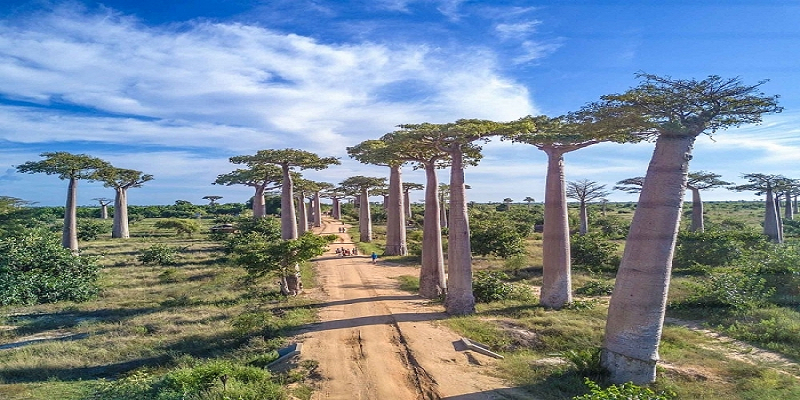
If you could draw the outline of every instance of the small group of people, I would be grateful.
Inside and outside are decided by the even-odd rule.
[[[338,232],[341,233],[346,233],[346,228],[340,227],[339,229],[338,227]]]
[[[358,255],[358,251],[356,247],[349,249],[342,247],[335,249],[336,254],[343,257],[348,256],[353,256]]]

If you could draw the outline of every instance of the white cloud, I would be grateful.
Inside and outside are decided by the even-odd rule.
[[[530,35],[536,32],[536,27],[543,22],[539,20],[526,20],[528,21],[513,23],[499,23],[495,26],[495,30],[500,38],[506,40],[511,39],[526,38]]]

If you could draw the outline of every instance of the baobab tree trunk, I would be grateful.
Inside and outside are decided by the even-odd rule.
[[[369,196],[367,188],[363,188],[360,196],[359,219],[359,224],[360,242],[372,242],[372,229],[370,205],[368,198]]]
[[[298,239],[298,233],[296,215],[294,204],[293,184],[288,165],[282,165],[283,174],[282,183],[281,208],[281,223],[282,239]]]
[[[307,209],[303,193],[302,192],[297,196],[298,205],[297,209],[298,223],[297,227],[298,231],[298,235],[302,235],[307,231],[308,223],[308,218]]]
[[[332,217],[335,219],[340,220],[341,218],[341,203],[339,198],[334,197],[333,199],[332,197]]]
[[[321,200],[319,191],[314,192],[313,206],[314,204],[314,216],[313,221],[314,227],[321,227],[322,223]]]
[[[442,195],[439,200],[440,208],[439,216],[440,218],[440,226],[443,228],[448,228],[448,215],[447,204],[444,200],[444,196]]]
[[[77,227],[77,213],[76,209],[77,195],[77,180],[75,177],[71,177],[69,183],[65,208],[64,223],[62,234],[62,246],[71,250],[76,253],[78,252]]]
[[[410,191],[406,190],[403,195],[404,199],[405,215],[406,219],[408,219],[412,218],[412,211],[410,201]]]
[[[424,298],[435,299],[446,293],[446,282],[444,270],[444,259],[442,243],[442,235],[439,214],[438,180],[435,165],[428,163],[425,167],[426,176],[425,199],[425,210],[423,222],[423,235],[419,290],[419,295]]]
[[[112,238],[122,238],[126,239],[130,237],[128,220],[127,199],[127,189],[123,187],[115,189],[116,193],[115,198],[115,207],[112,226]]]
[[[636,384],[646,384],[655,381],[656,364],[659,359],[658,349],[662,331],[673,256],[687,181],[688,166],[695,137],[690,135],[681,136],[661,134],[657,140],[644,182],[636,211],[633,218],[609,307],[601,363],[610,372],[610,380],[615,383],[632,382]]]
[[[694,232],[704,232],[704,218],[703,214],[704,210],[703,204],[701,200],[700,193],[699,189],[689,186],[688,187],[692,193],[692,215],[691,226],[690,230]]]
[[[794,210],[792,203],[792,196],[790,191],[786,191],[784,195],[785,196],[784,215],[785,219],[789,220],[793,220]]]
[[[450,152],[452,161],[450,179],[450,223],[448,233],[448,291],[446,296],[445,305],[446,312],[453,315],[463,315],[475,313],[475,300],[472,288],[472,268],[469,223],[465,193],[463,157],[459,143],[451,146]]]
[[[540,298],[540,303],[545,307],[559,309],[572,302],[571,283],[571,260],[568,215],[564,178],[563,151],[553,147],[545,147],[541,149],[547,154],[548,160],[544,206],[543,249],[543,281]]]
[[[101,204],[101,214],[100,218],[106,220],[104,219],[108,219],[108,205],[106,204]]]
[[[781,232],[778,214],[772,188],[768,187],[766,191],[766,206],[764,224],[763,233],[770,238],[771,241],[775,243],[782,243]]]
[[[254,219],[266,217],[265,197],[264,199],[265,186],[259,185],[255,187],[255,194],[253,198],[252,210]]]
[[[588,215],[586,202],[582,199],[580,202],[580,209],[579,213],[580,219],[580,228],[579,233],[582,237],[588,233]]]
[[[390,166],[389,192],[387,204],[387,226],[385,255],[406,255],[406,239],[405,222],[404,203],[402,193],[402,174],[400,166]]]

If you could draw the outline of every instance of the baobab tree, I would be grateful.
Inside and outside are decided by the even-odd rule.
[[[264,165],[271,164],[280,167],[282,172],[281,185],[281,223],[283,239],[298,239],[298,233],[296,215],[294,204],[293,181],[290,172],[294,170],[304,170],[308,169],[319,170],[327,168],[331,165],[340,165],[340,161],[334,157],[321,157],[316,154],[303,150],[289,148],[278,150],[271,149],[258,151],[255,156],[243,156],[242,162],[252,165]]]
[[[74,154],[66,152],[46,152],[39,155],[45,160],[26,162],[16,167],[17,171],[23,173],[44,173],[48,175],[58,175],[61,180],[69,180],[65,210],[62,238],[62,246],[70,249],[74,252],[78,252],[77,225],[77,184],[79,179],[92,180],[96,171],[100,169],[110,167],[109,163],[101,159],[83,154]]]
[[[322,227],[322,215],[321,198],[323,197],[322,193],[329,190],[333,189],[335,185],[325,182],[316,182],[316,189],[313,194],[312,205],[312,214],[313,225],[316,227]]]
[[[209,201],[209,206],[216,206],[216,201],[222,199],[223,197],[221,196],[209,195],[207,196],[203,196],[202,199],[205,199]]]
[[[504,206],[504,211],[508,211],[510,210],[510,206],[513,201],[513,199],[509,198],[504,198],[503,202]]]
[[[386,179],[382,178],[361,176],[354,176],[344,180],[339,184],[347,191],[353,193],[358,193],[360,199],[359,204],[359,233],[361,242],[371,242],[373,238],[372,235],[372,225],[369,198],[370,194],[370,190],[382,187],[386,185]]]
[[[112,238],[121,238],[126,239],[130,237],[129,227],[127,194],[128,189],[141,187],[144,183],[153,179],[153,176],[136,170],[117,168],[109,166],[96,171],[95,175],[95,179],[103,182],[105,187],[112,188],[115,190],[114,209],[112,228]]]
[[[606,196],[610,193],[605,190],[606,185],[602,185],[595,182],[585,179],[577,181],[568,181],[565,193],[567,197],[578,200],[580,204],[580,228],[579,232],[582,236],[587,234],[588,230],[588,220],[587,203]]]
[[[362,163],[385,166],[389,168],[389,184],[385,204],[387,215],[387,225],[385,255],[407,255],[405,223],[405,200],[403,196],[402,167],[406,160],[398,156],[386,142],[381,140],[367,140],[347,149],[348,155]]]
[[[721,129],[760,122],[763,114],[782,111],[777,105],[777,96],[766,96],[758,90],[764,81],[751,85],[743,85],[739,78],[724,79],[718,76],[710,76],[704,80],[676,79],[641,73],[636,75],[643,82],[624,93],[602,96],[603,106],[620,118],[646,118],[649,125],[640,131],[643,137],[655,139],[655,148],[645,176],[637,207],[630,228],[610,303],[601,358],[601,363],[610,372],[610,380],[615,383],[632,382],[637,384],[654,382],[674,250],[681,214],[693,144],[700,134],[709,134]]]
[[[95,198],[92,200],[98,201],[101,207],[101,211],[100,216],[101,219],[108,219],[108,205],[112,203],[114,199],[102,198]]]
[[[264,195],[267,190],[275,189],[281,186],[282,178],[282,171],[278,166],[270,164],[249,163],[247,160],[252,156],[239,156],[230,158],[231,162],[237,164],[250,164],[248,169],[237,169],[229,173],[218,175],[213,184],[230,186],[233,185],[244,185],[252,187],[255,189],[252,206],[253,218],[262,218],[266,216],[265,199]]]
[[[700,194],[700,190],[706,190],[723,186],[731,185],[731,182],[724,181],[719,179],[721,175],[705,171],[688,172],[687,181],[687,187],[692,193],[692,218],[690,230],[697,232],[704,232],[704,209]]]
[[[412,211],[410,197],[410,190],[422,190],[426,187],[422,184],[403,182],[403,192],[405,212],[406,219],[410,219],[413,215],[412,216]]]
[[[785,177],[781,175],[776,175],[755,173],[741,175],[750,183],[729,187],[733,191],[754,191],[758,195],[765,195],[765,214],[763,228],[763,232],[773,243],[783,243],[783,238],[782,225],[780,220],[777,203],[775,197],[775,192],[782,190],[789,180]]]
[[[530,208],[531,204],[531,203],[535,202],[535,199],[532,197],[528,196],[524,198],[523,201],[526,202],[528,208]]]
[[[339,220],[342,218],[341,205],[341,199],[348,197],[344,189],[340,187],[332,187],[325,190],[321,193],[321,197],[330,198],[332,202],[331,214],[332,218]]]
[[[546,154],[548,160],[545,187],[543,241],[543,281],[540,297],[540,303],[547,308],[559,309],[572,302],[571,277],[571,261],[568,213],[564,175],[564,154],[606,141],[621,142],[634,140],[613,116],[604,115],[603,110],[595,105],[587,105],[579,112],[552,118],[544,116],[529,117],[535,128],[530,131],[504,137],[516,143],[523,143],[532,145]]]

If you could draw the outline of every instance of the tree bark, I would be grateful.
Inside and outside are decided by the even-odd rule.
[[[580,200],[580,228],[579,233],[582,237],[588,233],[588,217],[587,206],[585,200]]]
[[[106,220],[104,219],[108,219],[108,208],[107,204],[101,204],[101,214],[100,218]]]
[[[253,198],[253,202],[252,206],[253,216],[255,219],[262,218],[266,216],[265,200],[264,195],[265,190],[265,186],[261,185],[255,185],[255,194]]]
[[[339,198],[334,197],[333,199],[332,197],[332,216],[334,219],[341,220],[341,203]]]
[[[313,217],[313,221],[314,227],[322,227],[322,219],[320,191],[316,191],[314,194],[313,205],[314,203],[313,213],[314,213]]]
[[[448,291],[446,296],[445,305],[446,312],[452,315],[463,315],[475,313],[475,300],[472,288],[472,272],[470,234],[465,191],[463,157],[459,143],[451,145],[450,154],[452,159],[450,179],[450,221],[448,233]]]
[[[294,203],[293,184],[288,165],[282,165],[283,175],[282,184],[281,207],[281,215],[282,239],[298,239],[298,232],[295,208]]]
[[[408,219],[412,218],[412,211],[411,207],[409,190],[405,190],[403,195],[404,199],[405,215],[406,219]]]
[[[407,254],[406,247],[405,215],[402,191],[402,174],[400,166],[390,166],[389,192],[387,204],[387,227],[385,255],[399,255],[403,256]]]
[[[632,382],[636,384],[646,384],[655,381],[656,364],[659,359],[658,349],[662,331],[673,256],[687,181],[688,167],[695,136],[687,135],[681,136],[661,134],[658,139],[644,181],[636,211],[633,218],[609,307],[601,360],[602,365],[610,372],[610,380],[615,383]]]
[[[368,200],[369,196],[367,187],[362,189],[359,211],[359,224],[360,242],[372,242],[372,229],[370,205]]]
[[[572,302],[571,283],[571,262],[569,228],[564,178],[563,151],[556,147],[542,147],[548,158],[544,207],[543,248],[543,281],[540,298],[540,302],[544,307],[558,309]]]
[[[779,221],[778,212],[775,202],[772,188],[768,187],[766,191],[766,206],[764,224],[763,233],[770,238],[773,243],[782,243],[781,232]]]
[[[442,195],[439,201],[440,207],[440,226],[444,228],[448,228],[448,215],[447,204],[444,200],[444,196]]]
[[[308,223],[308,218],[307,209],[304,197],[304,193],[300,192],[297,198],[297,209],[298,223],[297,227],[298,231],[298,235],[302,235],[307,231]]]
[[[704,218],[703,214],[704,210],[703,203],[702,203],[699,189],[689,186],[688,187],[692,193],[692,215],[691,226],[690,230],[694,232],[704,232]]]
[[[79,251],[77,235],[77,213],[76,209],[77,195],[77,178],[71,176],[68,186],[68,190],[65,208],[64,223],[62,234],[62,246],[71,250],[76,253]]]
[[[446,282],[444,270],[444,259],[442,243],[442,236],[439,213],[440,207],[438,193],[438,179],[434,163],[425,163],[426,178],[425,199],[425,210],[423,218],[423,235],[419,295],[424,298],[431,299],[439,298],[442,294],[446,293]]]
[[[112,226],[112,238],[121,238],[125,239],[130,238],[128,213],[127,206],[127,188],[124,187],[115,188],[115,207]]]
[[[792,202],[792,195],[790,191],[786,191],[784,195],[785,196],[784,215],[785,219],[789,220],[793,220],[794,212],[794,210]]]

